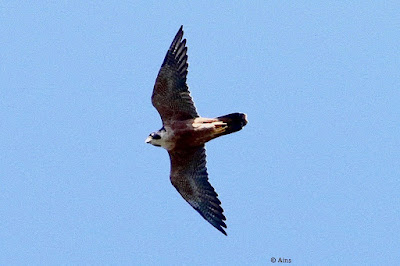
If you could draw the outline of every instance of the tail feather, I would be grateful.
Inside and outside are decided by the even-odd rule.
[[[239,131],[240,130],[248,123],[247,119],[247,115],[243,113],[232,113],[224,116],[218,117],[217,118],[217,119],[225,123],[227,123],[227,127],[224,133],[220,134],[223,135],[224,135]]]

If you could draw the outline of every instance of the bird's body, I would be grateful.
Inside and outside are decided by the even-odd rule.
[[[217,193],[208,181],[208,175],[206,166],[205,143],[215,138],[241,130],[247,123],[246,114],[236,113],[214,118],[203,118],[198,115],[186,83],[187,68],[186,39],[182,40],[183,31],[181,26],[168,51],[157,77],[152,96],[152,102],[159,113],[163,122],[163,126],[159,131],[151,133],[147,139],[146,143],[165,148],[169,154],[171,162],[170,178],[173,185],[187,202],[194,208],[209,222],[221,232],[227,234],[222,227],[226,228],[225,219]]]
[[[154,139],[152,144],[155,144],[164,148],[169,151],[176,149],[183,149],[189,147],[197,147],[227,132],[228,124],[218,118],[207,118],[197,117],[199,118],[189,119],[181,121],[172,121],[169,123],[165,123],[162,129],[157,133],[162,137],[159,139]]]

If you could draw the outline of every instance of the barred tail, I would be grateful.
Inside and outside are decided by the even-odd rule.
[[[239,131],[240,130],[248,123],[247,119],[247,115],[243,113],[232,113],[224,116],[218,117],[217,118],[217,119],[225,123],[227,123],[227,127],[222,135],[224,135]]]

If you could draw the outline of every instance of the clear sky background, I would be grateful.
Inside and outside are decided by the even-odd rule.
[[[400,118],[400,5],[398,1],[369,1],[365,2],[321,1],[237,1],[159,2],[80,1],[0,1],[0,264],[111,264],[270,265],[271,257],[291,259],[292,264],[394,264],[400,261]],[[188,84],[200,115],[212,117],[238,111],[248,113],[249,123],[242,131],[210,142],[207,146],[208,169],[211,182],[219,195],[227,218],[227,237],[216,230],[183,200],[169,181],[169,160],[166,150],[143,143],[148,134],[161,128],[161,121],[150,100],[155,79],[167,50],[180,25],[184,25],[189,57]]]

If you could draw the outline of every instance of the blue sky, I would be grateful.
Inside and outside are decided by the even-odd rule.
[[[400,260],[400,183],[400,136],[399,132],[400,80],[400,4],[396,1],[358,3],[309,1],[299,2],[270,1],[238,2],[154,2],[88,1],[83,4],[72,1],[2,1],[0,5],[0,198],[0,264],[114,264],[269,265],[272,257],[291,259],[292,264],[393,264]],[[248,113],[249,123],[242,131],[210,142],[207,146],[208,170],[211,182],[218,193],[227,218],[227,238],[203,220],[181,197],[169,182],[169,159],[166,151],[143,143],[148,134],[161,127],[161,121],[150,101],[154,81],[166,52],[180,25],[184,25],[189,57],[188,84],[200,115],[212,117],[238,111]]]

